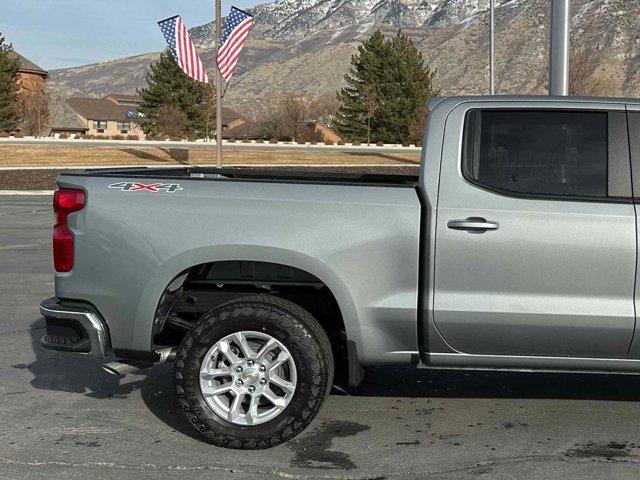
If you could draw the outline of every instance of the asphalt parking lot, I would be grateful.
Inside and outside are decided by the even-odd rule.
[[[419,371],[407,368],[370,368],[363,384],[348,395],[336,391],[308,430],[295,440],[273,449],[254,452],[223,450],[204,443],[177,410],[167,364],[120,380],[102,372],[97,362],[43,350],[38,345],[44,328],[37,309],[39,301],[54,294],[50,249],[50,227],[52,219],[49,197],[0,196],[0,479],[124,479],[265,479],[270,478],[313,479],[399,479],[640,478],[640,377],[628,376],[439,371]]]

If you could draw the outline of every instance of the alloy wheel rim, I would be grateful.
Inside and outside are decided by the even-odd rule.
[[[200,385],[202,394],[208,406],[221,418],[236,425],[257,425],[270,421],[282,413],[290,403],[296,390],[297,378],[295,363],[288,349],[278,340],[264,332],[242,331],[228,335],[217,342],[207,351],[200,368]]]

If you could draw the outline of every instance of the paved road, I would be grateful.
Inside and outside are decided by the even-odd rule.
[[[431,372],[402,368],[369,369],[364,384],[348,396],[334,393],[310,428],[296,440],[271,450],[252,452],[224,450],[203,443],[177,410],[167,364],[150,370],[147,374],[119,380],[99,371],[97,363],[42,350],[37,343],[44,328],[37,311],[38,300],[54,294],[50,262],[50,200],[45,197],[0,197],[0,474],[0,478],[15,479],[256,479],[282,478],[305,479],[547,479],[640,478],[640,378],[597,375]]]

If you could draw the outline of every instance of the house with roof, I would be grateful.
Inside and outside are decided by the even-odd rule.
[[[132,95],[111,94],[104,98],[91,98],[73,97],[66,100],[69,106],[87,129],[87,134],[99,137],[126,136],[136,136],[144,140],[145,135],[140,125],[136,122],[140,101],[139,97]]]
[[[87,126],[80,118],[70,106],[66,100],[61,100],[57,102],[51,102],[49,108],[49,124],[47,136],[54,137],[64,136],[73,137],[79,137],[87,134],[88,130]]]
[[[105,100],[108,100],[119,105],[126,105],[134,107],[139,107],[142,101],[141,97],[138,95],[125,94],[121,94],[111,93],[105,97]]]

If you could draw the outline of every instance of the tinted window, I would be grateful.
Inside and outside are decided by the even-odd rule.
[[[467,113],[463,147],[463,171],[467,179],[490,187],[508,192],[543,195],[603,197],[607,196],[607,112],[516,111],[476,110]]]

